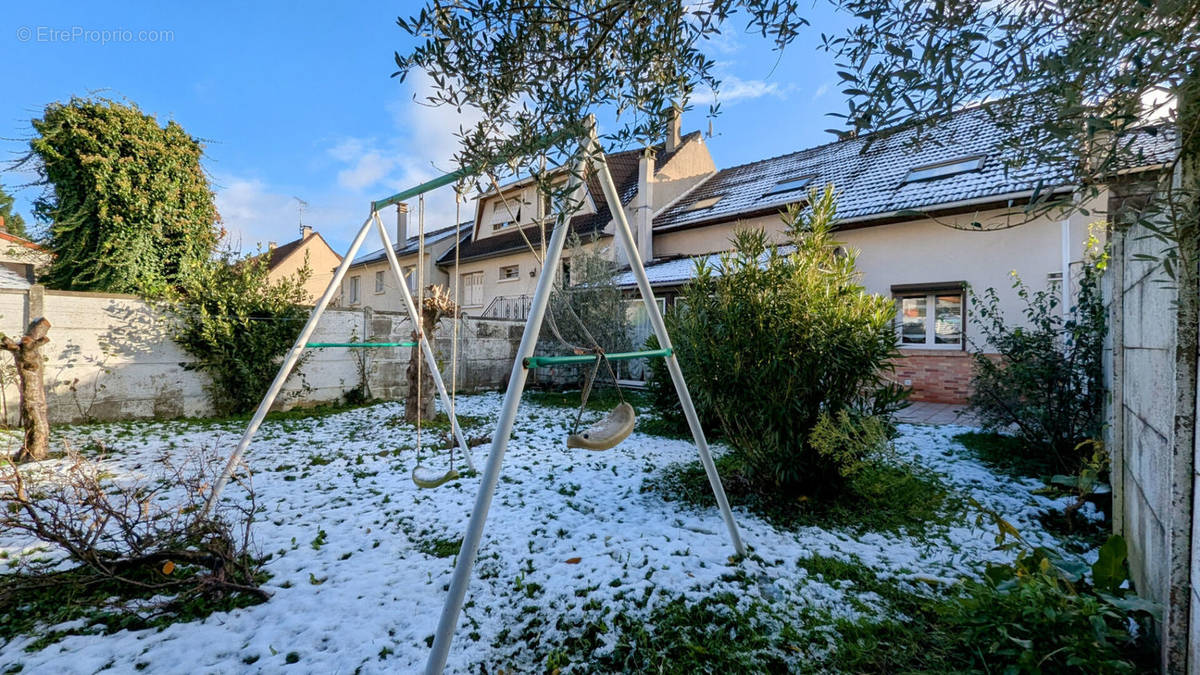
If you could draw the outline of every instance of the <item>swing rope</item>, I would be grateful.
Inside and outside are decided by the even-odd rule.
[[[579,447],[597,450],[610,449],[630,434],[635,422],[634,411],[624,398],[621,386],[610,361],[606,356],[605,352],[569,301],[559,303],[574,320],[590,347],[581,347],[565,339],[558,328],[553,309],[546,313],[546,324],[559,342],[577,355],[594,354],[595,361],[582,386],[581,403],[574,420],[567,443],[568,447]],[[620,402],[605,420],[581,433],[578,429],[602,361],[616,389]],[[544,254],[540,257],[514,212],[507,197],[501,189],[493,171],[488,170],[487,175],[493,189],[497,194],[510,219],[515,225],[523,241],[542,269],[544,274],[556,274],[556,270],[545,270]],[[545,217],[540,222],[543,251],[545,244]],[[561,289],[552,285],[552,294],[562,293]],[[565,224],[569,224],[566,213],[559,213]]]

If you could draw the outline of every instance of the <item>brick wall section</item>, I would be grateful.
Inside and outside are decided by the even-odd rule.
[[[902,357],[895,362],[895,379],[902,383],[911,383],[912,391],[911,400],[944,403],[964,403],[969,395],[973,360],[967,352],[954,350],[909,350],[905,349]]]

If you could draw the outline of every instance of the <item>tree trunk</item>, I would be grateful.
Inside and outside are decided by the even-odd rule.
[[[30,324],[24,336],[17,342],[5,336],[0,346],[12,353],[15,361],[20,394],[20,405],[24,434],[23,447],[13,460],[20,462],[45,460],[49,445],[48,411],[44,386],[44,361],[40,351],[41,346],[49,341],[46,335],[51,326],[50,322],[44,318],[38,318]]]
[[[429,365],[423,355],[419,344],[412,348],[407,373],[407,388],[405,408],[405,420],[411,423],[416,423],[419,409],[421,417],[425,420],[432,419],[436,414],[436,405],[435,398],[436,386],[433,381]],[[426,310],[422,315],[422,329],[426,336],[432,336],[436,327],[436,317]],[[421,367],[419,388],[417,377],[418,362]],[[419,335],[414,331],[412,339],[419,342]]]
[[[406,395],[405,420],[411,423],[416,421],[419,409],[422,419],[432,419],[436,413],[436,385],[433,381],[429,364],[425,361],[419,345],[412,348],[407,373],[408,390]],[[422,301],[421,314],[422,332],[427,336],[431,344],[437,325],[443,317],[457,317],[458,309],[445,288],[439,285],[429,285]],[[421,364],[420,395],[420,405],[418,405],[417,367],[419,355]],[[419,335],[414,331],[413,340],[419,342]]]

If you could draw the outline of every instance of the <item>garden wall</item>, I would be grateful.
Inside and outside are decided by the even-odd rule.
[[[1176,365],[1176,288],[1167,283],[1161,268],[1138,256],[1158,257],[1164,246],[1139,227],[1113,234],[1110,267],[1106,279],[1106,298],[1110,305],[1110,328],[1106,362],[1110,398],[1105,439],[1111,453],[1114,494],[1114,528],[1128,541],[1130,566],[1138,594],[1164,607],[1164,620],[1159,626],[1164,673],[1185,673],[1200,660],[1200,595],[1191,580],[1200,578],[1200,551],[1192,543],[1196,537],[1193,520],[1198,448],[1186,426],[1177,428],[1177,416],[1195,421],[1195,408],[1181,409],[1190,392],[1180,391]],[[1181,379],[1194,394],[1194,380]]]
[[[173,340],[173,318],[162,308],[128,295],[48,291],[36,286],[28,291],[0,289],[0,332],[10,336],[21,335],[31,319],[44,315],[52,325],[46,347],[46,386],[52,423],[212,415],[206,375],[186,368],[193,360]],[[364,369],[370,394],[380,398],[403,398],[406,389],[405,372],[411,350],[404,347],[363,350],[331,349],[311,350],[299,370],[289,379],[278,407],[285,408],[336,401],[362,382]],[[501,388],[506,383],[523,325],[509,321],[471,319],[459,323],[459,391]],[[354,339],[395,342],[407,340],[411,330],[406,315],[389,312],[374,312],[369,309],[328,309],[313,336],[313,341],[344,342]],[[0,353],[0,413],[10,424],[18,421],[17,391],[10,356]],[[449,360],[452,342],[450,325],[443,325],[433,344],[449,386]]]

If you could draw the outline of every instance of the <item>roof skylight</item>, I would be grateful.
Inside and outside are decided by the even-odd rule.
[[[902,183],[907,183],[937,179],[968,172],[981,170],[987,156],[979,155],[916,167],[909,170]]]
[[[698,211],[711,208],[721,201],[724,197],[724,195],[717,195],[719,196],[710,197],[698,200],[687,207],[687,211]]]
[[[786,179],[778,182],[773,187],[763,194],[764,197],[792,192],[803,189],[813,180],[814,176],[808,175]]]

